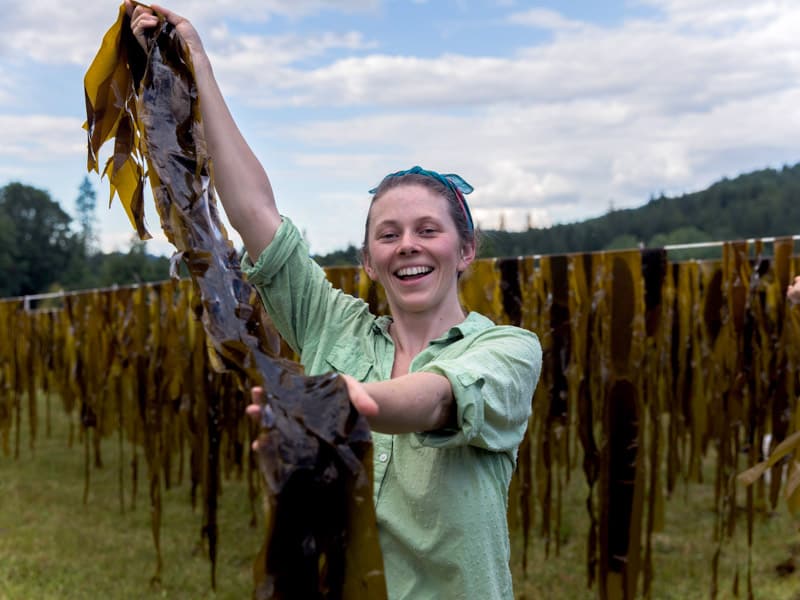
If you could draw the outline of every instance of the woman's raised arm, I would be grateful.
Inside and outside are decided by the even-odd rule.
[[[196,30],[188,20],[160,6],[152,5],[152,10],[125,0],[134,35],[144,47],[147,31],[158,25],[158,17],[153,11],[161,14],[177,29],[188,48],[194,69],[199,96],[199,104],[203,121],[208,153],[211,159],[216,189],[225,212],[232,226],[241,236],[248,254],[255,260],[271,241],[280,223],[280,218],[267,174],[242,135],[229,110],[216,81],[210,61]]]

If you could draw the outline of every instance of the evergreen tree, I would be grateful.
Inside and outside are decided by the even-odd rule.
[[[79,187],[79,193],[76,199],[76,209],[78,217],[78,221],[81,228],[81,234],[86,256],[91,255],[95,242],[95,234],[94,227],[95,221],[96,193],[88,177],[85,175]]]

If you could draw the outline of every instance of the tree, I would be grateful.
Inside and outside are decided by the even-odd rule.
[[[661,247],[677,245],[687,245],[713,241],[710,235],[696,227],[692,226],[688,226],[679,228],[667,233],[657,234],[652,238],[648,244],[649,247]],[[717,258],[721,258],[721,248],[717,247],[702,247],[697,248],[673,249],[669,251],[669,259],[673,261],[680,261],[692,259]]]
[[[338,250],[325,255],[317,255],[313,257],[322,267],[332,266],[353,266],[361,264],[360,250],[351,243],[345,250]]]
[[[95,223],[96,193],[88,177],[85,175],[79,187],[79,194],[76,200],[76,208],[84,246],[86,255],[90,254],[95,242],[94,221]]]
[[[13,261],[10,251],[14,243],[13,232],[13,224],[7,215],[0,211],[0,273],[6,274],[11,272]],[[7,276],[0,277],[0,296],[4,295],[8,295],[5,288],[7,283]]]
[[[621,234],[612,239],[604,248],[604,250],[614,250],[635,249],[640,247],[640,242],[637,237],[629,234]]]
[[[146,244],[133,235],[128,253],[114,252],[107,254],[98,254],[91,258],[92,262],[96,262],[97,266],[95,270],[97,279],[96,286],[105,287],[115,284],[123,285],[164,280],[169,278],[170,262],[169,258],[152,256],[146,252]],[[186,275],[185,270],[182,275]]]
[[[8,265],[3,269],[4,277],[0,278],[0,294],[7,296],[32,294],[48,289],[52,283],[60,281],[77,252],[81,250],[80,245],[70,230],[71,219],[45,191],[15,182],[0,188],[0,223],[5,223],[0,241],[0,265]]]

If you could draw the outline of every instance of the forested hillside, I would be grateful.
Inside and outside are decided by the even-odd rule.
[[[651,247],[707,241],[717,241],[800,234],[800,164],[778,170],[767,169],[719,181],[706,190],[673,198],[659,197],[638,208],[612,211],[603,216],[581,222],[519,232],[485,231],[483,256],[503,256],[578,252],[633,247],[642,244]]]
[[[518,232],[484,230],[480,253],[482,257],[582,252],[640,246],[658,247],[667,245],[800,234],[800,168],[800,163],[777,170],[767,169],[720,181],[705,190],[673,198],[659,197],[636,209],[614,210],[600,217],[580,222]],[[92,247],[94,194],[87,180],[82,184],[78,197],[79,223],[75,223],[46,192],[16,182],[0,189],[0,296],[12,296],[64,289],[81,289],[164,279],[168,277],[168,258],[147,255],[144,243],[133,243],[128,253],[103,254]],[[358,248],[352,246],[317,258],[322,266],[359,264]],[[713,250],[691,254],[698,257],[715,255]]]

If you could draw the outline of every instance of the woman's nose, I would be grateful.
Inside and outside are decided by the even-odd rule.
[[[407,232],[401,235],[400,242],[398,246],[398,252],[402,254],[417,253],[419,250],[416,237],[411,232]]]

